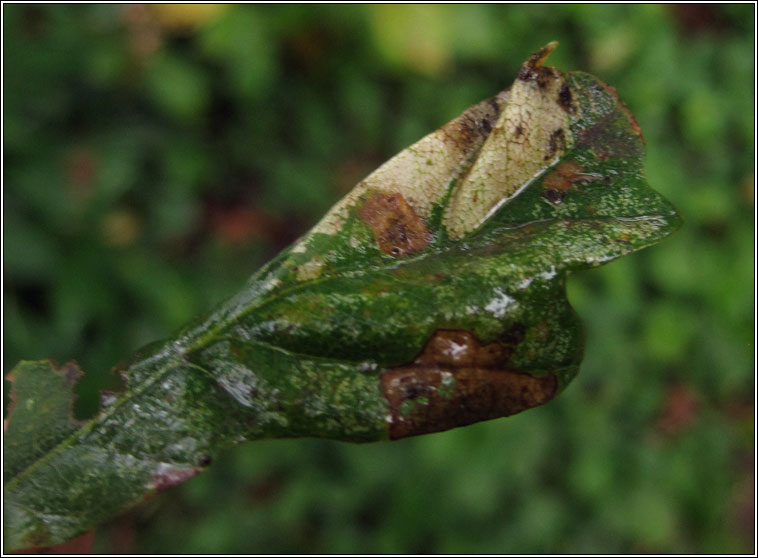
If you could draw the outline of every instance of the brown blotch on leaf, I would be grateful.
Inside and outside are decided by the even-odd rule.
[[[509,369],[507,364],[515,347],[525,337],[523,328],[515,327],[499,340],[489,344],[481,344],[471,332],[456,330],[437,330],[413,364],[388,369],[381,376],[382,390],[391,408],[390,438],[394,439],[444,430],[477,422],[511,415],[546,402],[553,398],[557,390],[556,376],[536,377]]]
[[[562,192],[568,191],[574,183],[581,182],[588,182],[598,180],[603,177],[592,174],[585,174],[582,167],[575,161],[567,161],[559,164],[554,171],[547,175],[543,181],[543,188],[546,190],[554,190]]]
[[[422,218],[418,216],[401,194],[373,193],[358,212],[359,217],[370,226],[374,233],[381,251],[396,257],[412,254],[426,247],[431,240],[431,235],[426,224]]]
[[[583,168],[575,161],[565,161],[558,165],[555,172],[564,177],[572,181],[576,179],[581,176],[583,172]]]

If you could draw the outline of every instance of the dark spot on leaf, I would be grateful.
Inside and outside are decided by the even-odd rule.
[[[557,100],[558,105],[568,113],[574,113],[576,109],[572,102],[573,101],[572,96],[571,90],[568,84],[563,84],[559,92]]]
[[[498,343],[507,347],[510,349],[509,353],[520,343],[524,340],[526,329],[523,324],[517,323],[497,339]]]
[[[555,156],[557,152],[565,147],[565,134],[564,130],[559,128],[552,132],[549,141],[548,150],[544,157],[544,161],[549,161]]]
[[[507,362],[514,348],[524,337],[524,327],[515,326],[495,342],[482,345],[471,332],[456,330],[439,330],[433,335],[420,355],[412,364],[389,369],[381,375],[382,388],[391,408],[390,438],[396,439],[408,436],[440,431],[481,421],[511,415],[549,401],[555,394],[558,385],[555,376],[537,377],[507,368]]]
[[[206,467],[210,466],[212,462],[212,458],[210,456],[204,455],[199,459],[198,464],[201,467]]]
[[[381,251],[396,257],[407,255],[423,249],[430,243],[431,236],[424,220],[419,217],[401,194],[375,193],[367,200],[359,211],[359,217],[369,225],[374,233]]]
[[[417,385],[411,384],[405,388],[405,399],[415,399],[421,395],[421,391]]]
[[[546,199],[552,203],[557,205],[561,203],[563,199],[564,193],[557,190],[549,189],[544,191],[543,195]]]

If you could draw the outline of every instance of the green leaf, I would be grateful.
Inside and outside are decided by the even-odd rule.
[[[549,401],[575,377],[582,357],[583,339],[580,323],[566,300],[565,279],[570,270],[596,266],[661,240],[680,224],[674,208],[644,182],[644,145],[638,125],[611,88],[586,73],[564,73],[542,65],[555,42],[532,54],[509,89],[475,106],[391,159],[360,183],[307,234],[255,274],[240,293],[181,331],[175,338],[146,348],[119,368],[127,386],[122,394],[106,396],[99,414],[80,426],[68,419],[72,373],[60,373],[45,363],[21,363],[12,374],[14,403],[6,434],[5,521],[6,550],[57,543],[87,530],[152,493],[189,479],[208,465],[221,450],[249,439],[313,436],[363,443],[433,432],[509,415]]]

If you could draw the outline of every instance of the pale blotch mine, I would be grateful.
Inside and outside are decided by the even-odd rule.
[[[349,209],[365,199],[368,192],[377,192],[391,194],[400,193],[417,215],[427,221],[435,204],[439,203],[448,190],[452,181],[460,176],[470,165],[472,160],[484,142],[508,97],[508,92],[504,91],[492,98],[469,108],[458,117],[401,152],[381,166],[360,183],[331,209],[310,232],[334,235],[339,231],[349,216]]]
[[[554,164],[571,145],[571,135],[569,129],[569,114],[557,103],[564,78],[556,70],[540,79],[517,79],[511,89],[507,104],[470,171],[457,187],[445,212],[444,222],[452,238],[458,238],[475,229],[500,206],[515,195],[549,165]],[[556,45],[546,47],[545,57]]]

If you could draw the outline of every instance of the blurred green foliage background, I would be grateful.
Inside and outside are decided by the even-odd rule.
[[[549,62],[562,70],[583,69],[613,85],[636,116],[647,140],[649,182],[678,206],[686,225],[665,243],[569,280],[569,296],[587,327],[587,350],[581,374],[555,402],[517,416],[414,439],[360,446],[311,439],[252,443],[229,452],[205,474],[150,501],[97,531],[95,552],[167,553],[626,553],[698,553],[753,552],[754,512],[754,12],[754,5],[448,5],[268,6],[4,5],[3,369],[6,374],[21,359],[77,360],[85,371],[76,411],[82,417],[96,412],[98,389],[113,383],[108,369],[143,344],[164,337],[240,288],[249,274],[304,232],[345,192],[388,157],[486,97],[509,85],[527,54],[553,39],[562,43]]]

